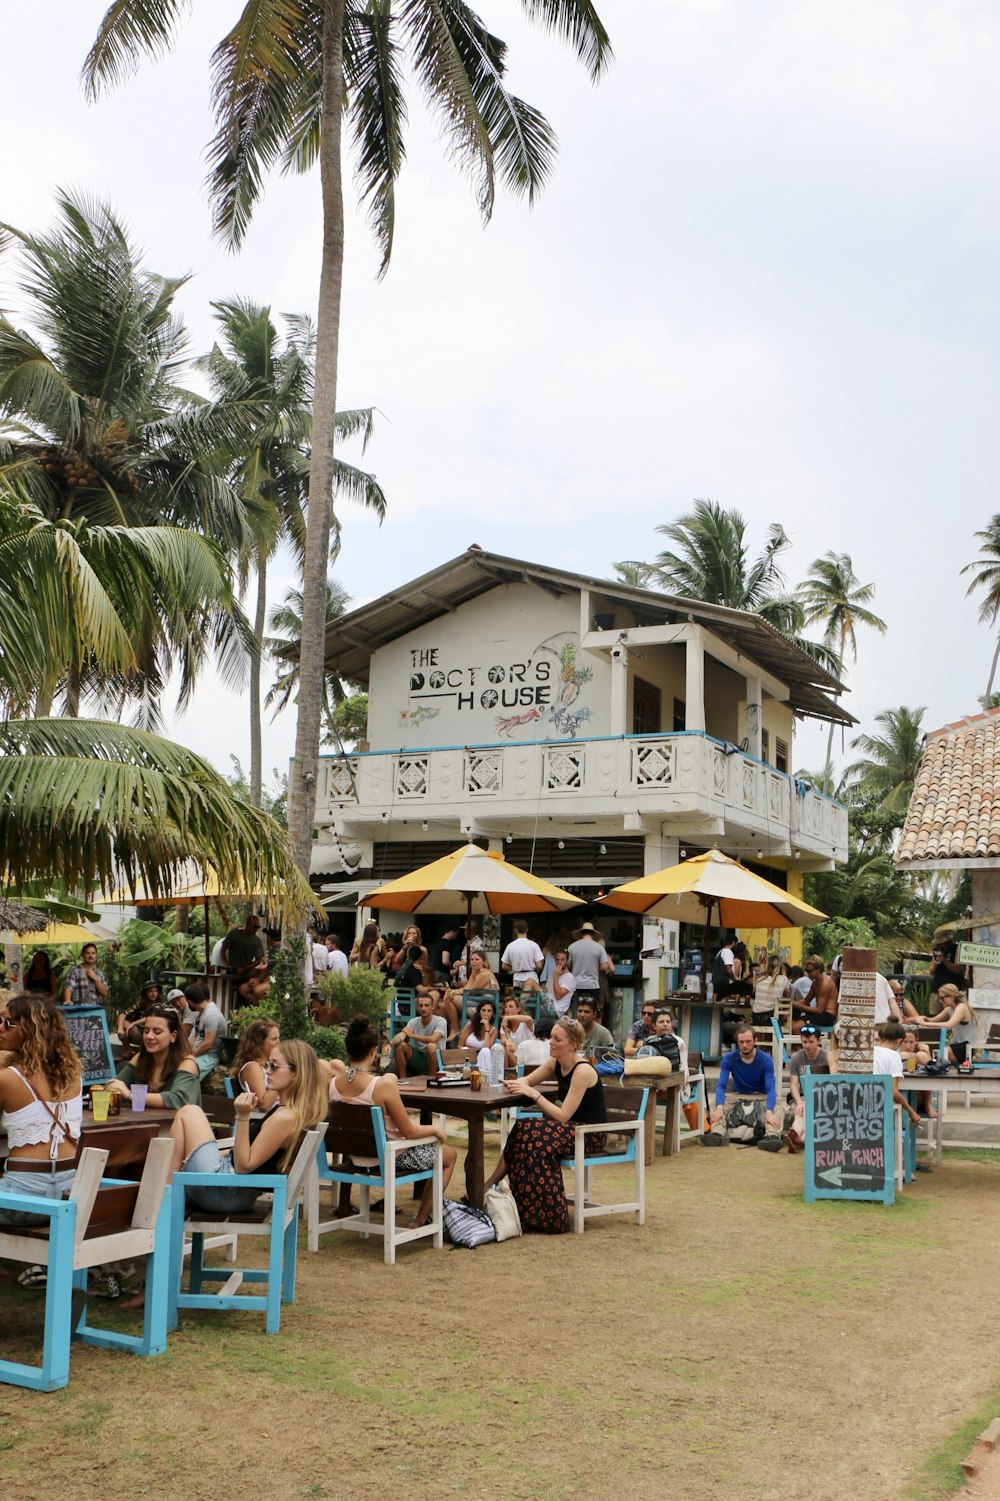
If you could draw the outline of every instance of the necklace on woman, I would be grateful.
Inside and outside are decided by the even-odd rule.
[[[347,1082],[351,1082],[357,1073],[371,1074],[371,1069],[363,1065],[357,1064],[347,1068],[346,1077]]]

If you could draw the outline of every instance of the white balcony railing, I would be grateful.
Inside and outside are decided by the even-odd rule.
[[[497,818],[533,815],[541,798],[549,815],[557,806],[592,818],[633,811],[662,817],[723,816],[729,822],[791,840],[805,849],[843,861],[847,855],[847,813],[843,805],[818,794],[779,771],[708,736],[693,732],[671,735],[387,751],[321,758],[316,818],[365,822],[381,817],[391,807],[419,807],[426,817],[457,816],[463,807],[488,805]]]

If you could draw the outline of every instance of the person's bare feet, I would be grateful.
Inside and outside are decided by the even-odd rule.
[[[143,1288],[129,1298],[120,1300],[119,1307],[126,1309],[140,1309],[144,1307],[145,1303],[145,1289]]]

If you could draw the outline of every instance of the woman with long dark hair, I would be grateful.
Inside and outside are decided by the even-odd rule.
[[[344,1102],[361,1106],[381,1106],[389,1140],[436,1136],[443,1142],[443,1188],[447,1187],[454,1169],[457,1153],[448,1143],[445,1127],[418,1124],[411,1119],[400,1097],[398,1079],[392,1073],[378,1076],[373,1070],[378,1044],[378,1034],[368,1019],[360,1014],[349,1025],[345,1039],[348,1067],[336,1062],[329,1086],[330,1102]],[[430,1143],[421,1143],[401,1153],[396,1162],[397,1172],[404,1173],[431,1169],[435,1151]],[[430,1220],[433,1210],[433,1179],[428,1179],[410,1228],[418,1228]],[[358,1166],[369,1165],[354,1158]]]
[[[55,999],[56,993],[56,981],[48,954],[43,950],[35,950],[23,979],[22,991],[48,995]]]
[[[138,1083],[147,1085],[147,1104],[149,1108],[175,1109],[200,1101],[200,1081],[198,1067],[181,1026],[179,1014],[175,1008],[156,1004],[147,1013],[142,1024],[142,1039],[138,1050],[129,1062],[119,1067],[117,1077],[108,1083],[109,1090],[130,1099],[132,1085]]]
[[[239,1044],[230,1074],[233,1081],[234,1094],[249,1092],[256,1095],[261,1109],[268,1110],[276,1101],[278,1095],[267,1086],[266,1065],[280,1041],[280,1031],[277,1023],[268,1017],[258,1017],[248,1024],[240,1035]]]

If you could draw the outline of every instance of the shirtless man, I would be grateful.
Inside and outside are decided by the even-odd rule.
[[[835,980],[825,972],[825,963],[820,956],[813,954],[804,962],[805,973],[811,980],[810,988],[804,1000],[800,1002],[793,1001],[793,1032],[800,1034],[803,1024],[810,1023],[825,1031],[832,1030],[837,1017],[838,1005],[838,994]]]

